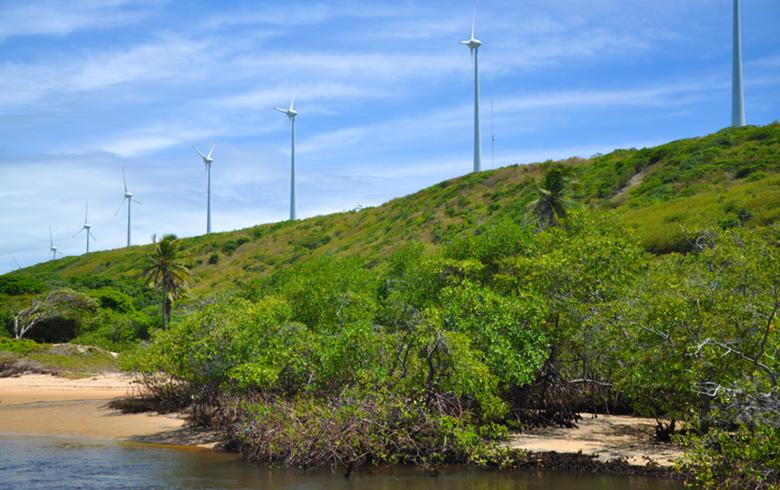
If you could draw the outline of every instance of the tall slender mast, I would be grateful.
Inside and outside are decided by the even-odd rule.
[[[131,199],[127,199],[128,208],[127,221],[127,246],[128,248],[131,244]]]
[[[90,239],[91,229],[91,225],[88,224],[88,201],[86,204],[84,229],[86,230],[86,251],[87,255],[89,253]]]
[[[494,112],[493,101],[491,98],[491,107],[490,105],[491,111],[490,117],[491,127],[491,169],[495,168],[494,149],[495,144],[494,127]]]
[[[86,253],[89,253],[91,231],[91,226],[88,222],[88,201],[86,206],[84,223],[79,231],[75,234],[74,234],[72,238],[76,238],[77,235],[82,232],[86,232]]]
[[[474,48],[474,172],[481,172],[482,162],[481,136],[480,123],[480,118],[479,103],[480,99],[479,88],[479,80],[478,59],[479,47]]]
[[[473,60],[474,68],[474,166],[473,171],[477,172],[481,171],[482,165],[481,133],[480,126],[479,101],[479,81],[478,58],[478,52],[479,48],[483,43],[475,38],[476,7],[475,7],[472,22],[471,35],[469,39],[460,42],[469,48]]]
[[[273,109],[284,114],[288,117],[291,125],[291,171],[290,194],[290,221],[296,220],[296,193],[295,170],[295,119],[298,114],[294,109],[295,95],[294,93],[288,108],[282,108],[276,107]]]
[[[207,155],[203,154],[197,147],[193,146],[193,148],[201,158],[206,168],[207,176],[207,234],[211,234],[211,165],[214,160],[212,156],[215,148],[215,144],[213,144]]]
[[[744,105],[743,75],[742,64],[741,29],[740,0],[734,0],[733,5],[733,55],[732,78],[732,127],[740,127],[746,125]]]
[[[211,163],[210,162],[206,164],[207,170],[207,234],[211,234],[211,176],[210,178]]]
[[[292,221],[296,220],[296,192],[295,169],[295,117],[294,115],[290,117],[291,127],[291,173],[290,204],[290,220]]]

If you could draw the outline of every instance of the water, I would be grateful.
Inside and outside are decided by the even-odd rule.
[[[209,489],[350,490],[361,489],[384,490],[421,490],[425,489],[448,490],[524,490],[545,489],[568,490],[679,490],[683,485],[670,480],[628,476],[571,475],[558,473],[481,471],[462,468],[445,469],[438,477],[429,477],[410,468],[398,468],[362,471],[348,478],[328,472],[315,473],[284,470],[271,470],[241,461],[234,455],[194,449],[174,449],[160,446],[60,438],[0,437],[0,489],[48,489],[69,488],[92,489]]]

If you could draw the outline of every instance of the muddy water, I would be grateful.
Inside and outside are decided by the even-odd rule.
[[[271,470],[241,461],[236,456],[210,451],[81,439],[45,437],[14,437],[0,436],[0,489],[45,489],[68,488],[97,489],[107,488],[122,489],[262,489],[301,490],[327,489],[420,490],[425,489],[456,490],[477,489],[481,490],[540,489],[575,490],[622,490],[626,489],[665,490],[681,489],[683,485],[671,480],[636,477],[577,475],[559,473],[478,471],[461,468],[446,469],[437,477],[429,477],[409,468],[398,468],[363,471],[348,478],[328,472],[317,473],[282,470]]]

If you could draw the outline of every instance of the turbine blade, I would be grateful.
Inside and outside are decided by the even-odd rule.
[[[122,208],[123,208],[125,200],[125,198],[123,198],[119,206],[115,212],[114,215],[115,217]]]
[[[142,204],[141,202],[133,198],[132,201],[138,204]]]
[[[77,233],[72,236],[72,238],[74,238],[80,234],[84,229],[85,228],[81,228]]]
[[[286,109],[281,108],[277,107],[274,107],[274,111],[275,110],[282,113],[287,114],[288,114],[288,110]]]
[[[291,113],[294,109],[294,105],[297,89],[297,84],[292,96],[290,105],[289,110]]]
[[[205,160],[206,157],[197,147],[193,146],[193,149]]]
[[[89,223],[88,222],[88,202],[86,203],[85,216],[85,224]]]
[[[51,226],[49,226],[50,238],[50,247],[53,247],[53,238]]]
[[[91,231],[90,230],[89,234],[91,238],[95,241],[97,241],[96,236],[95,238],[94,233],[93,235]]]
[[[213,144],[207,155],[207,158],[211,159],[213,152],[215,148],[215,144]]]
[[[473,10],[472,26],[471,33],[471,39],[474,39],[475,37],[475,32],[476,12],[476,3]]]
[[[125,174],[125,170],[123,167],[122,172],[122,174],[124,186],[124,192],[127,193],[127,187]]]

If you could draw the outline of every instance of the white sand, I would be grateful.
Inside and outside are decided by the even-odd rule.
[[[618,458],[625,458],[631,465],[644,465],[651,461],[660,466],[671,466],[682,453],[680,448],[670,444],[657,443],[653,441],[655,423],[653,419],[634,417],[607,415],[599,415],[595,418],[590,414],[582,414],[583,418],[574,429],[558,428],[544,428],[532,430],[526,433],[517,433],[510,436],[509,446],[513,448],[542,452],[553,451],[561,453],[578,453],[597,455],[600,460],[605,461]]]

